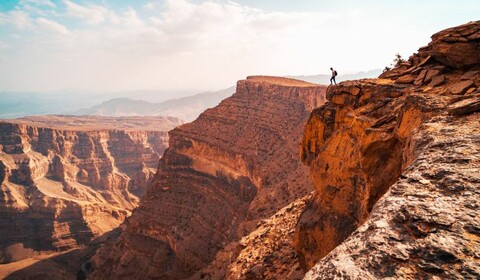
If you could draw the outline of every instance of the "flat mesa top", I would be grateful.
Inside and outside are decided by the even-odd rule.
[[[311,87],[320,86],[322,85],[307,82],[305,81],[294,79],[282,77],[268,76],[250,76],[246,78],[249,81],[260,82],[283,86],[304,87]]]
[[[0,123],[11,123],[28,125],[38,127],[72,131],[89,131],[112,130],[139,131],[168,131],[182,124],[182,120],[173,117],[155,116],[112,117],[96,116],[80,116],[58,115],[40,115],[36,116],[28,116],[21,118],[4,120],[0,120]]]

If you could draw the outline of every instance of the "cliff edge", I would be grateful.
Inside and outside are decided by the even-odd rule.
[[[297,199],[302,198],[314,189],[308,174],[308,170],[298,159],[298,144],[301,140],[302,132],[312,109],[325,103],[325,87],[296,80],[276,77],[254,76],[238,82],[235,95],[221,102],[217,107],[206,110],[196,121],[181,126],[170,132],[170,145],[160,162],[157,176],[136,210],[123,227],[123,232],[116,242],[104,246],[92,259],[93,272],[89,275],[89,279],[104,279],[108,275],[118,279],[139,278],[151,278],[176,279],[189,277],[206,266],[217,257],[219,262],[227,265],[236,258],[227,248],[236,248],[235,242],[255,229],[258,223],[271,216]],[[214,270],[223,278],[226,272],[224,267]],[[208,271],[200,276],[207,277]],[[289,250],[294,253],[291,244]]]
[[[479,217],[480,179],[480,22],[476,21],[433,34],[431,43],[421,49],[406,62],[374,79],[345,82],[327,89],[327,104],[314,110],[306,126],[300,154],[302,159],[310,168],[310,173],[316,187],[316,194],[306,204],[295,233],[295,246],[303,268],[309,271],[304,279],[374,279],[391,277],[397,279],[428,279],[438,277],[446,279],[478,279],[480,275],[480,222]]]

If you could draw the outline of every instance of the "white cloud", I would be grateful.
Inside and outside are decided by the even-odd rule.
[[[86,6],[75,3],[69,0],[63,0],[63,1],[67,8],[67,15],[71,17],[76,18],[83,20],[89,24],[93,25],[97,25],[106,21],[109,20],[115,21],[115,13],[106,8],[102,6],[96,5],[90,5]]]
[[[12,11],[5,13],[0,13],[0,25],[12,25],[16,27],[16,28],[20,30],[24,30],[32,26],[31,23],[31,19],[29,16],[29,14],[23,11],[16,10],[12,10]]]
[[[21,5],[30,5],[30,4],[38,6],[45,6],[53,8],[57,7],[56,6],[51,0],[20,0],[19,3]]]
[[[0,40],[0,49],[8,49],[10,46],[5,42]]]
[[[143,7],[149,10],[155,10],[157,8],[158,4],[157,2],[150,2],[146,3]]]
[[[103,6],[79,4],[69,0],[63,0],[67,10],[62,15],[57,7],[54,18],[44,15],[31,19],[27,13],[15,15],[17,27],[25,26],[34,19],[36,27],[31,30],[48,32],[48,36],[39,34],[17,42],[22,59],[13,57],[10,61],[18,60],[22,68],[28,67],[33,74],[22,84],[46,90],[67,87],[84,90],[123,90],[143,88],[149,89],[213,89],[228,86],[244,76],[257,71],[264,73],[278,72],[287,73],[286,66],[281,66],[289,49],[291,40],[304,40],[305,34],[327,21],[335,18],[333,14],[271,12],[240,5],[234,2],[203,1],[199,3],[183,0],[167,0],[160,10],[157,3],[143,7],[149,9],[149,18],[139,17],[140,11],[130,8],[116,12]],[[77,19],[95,27],[82,26],[68,29],[61,21]],[[43,59],[33,58],[40,53],[44,53]],[[15,69],[15,65],[3,66]]]
[[[13,26],[20,31],[26,31],[24,30],[33,31],[41,31],[39,30],[48,31],[53,31],[57,33],[65,35],[69,33],[68,29],[63,25],[55,21],[48,19],[44,17],[33,18],[27,13],[23,11],[19,10],[14,10],[7,13],[0,13],[0,25],[6,25]],[[15,34],[14,38],[16,37],[22,38],[21,34]]]
[[[63,35],[69,34],[70,33],[68,29],[63,25],[51,20],[45,19],[47,18],[39,17],[41,18],[37,18],[36,21],[39,26],[40,27],[49,31],[53,31]]]
[[[380,8],[372,15],[372,8],[356,11],[345,8],[334,10],[339,14],[318,12],[280,12],[253,8],[230,1],[208,0],[177,0],[155,1],[136,8],[111,9],[107,5],[90,3],[108,3],[108,1],[81,1],[65,0],[55,8],[46,1],[28,0],[14,10],[6,13],[0,13],[0,31],[8,36],[0,39],[10,46],[0,52],[0,83],[5,89],[42,91],[58,89],[109,91],[141,89],[216,89],[232,85],[237,80],[251,74],[272,74],[277,75],[326,73],[331,65],[343,73],[381,67],[390,62],[394,53],[399,52],[406,57],[419,46],[428,40],[429,33],[417,31],[413,20],[398,19],[398,24],[390,18],[382,22],[377,20],[385,12]],[[27,8],[27,4],[36,9],[43,2],[41,11]]]
[[[276,43],[293,30],[302,27],[312,27],[336,17],[332,14],[320,13],[292,13],[268,12],[243,6],[233,2],[222,3],[209,1],[197,4],[184,0],[167,0],[165,6],[165,12],[150,18],[151,25],[157,29],[163,38],[164,44],[169,50],[168,44],[173,50],[183,51],[184,47],[191,51],[216,50],[220,48],[251,48],[256,46]]]

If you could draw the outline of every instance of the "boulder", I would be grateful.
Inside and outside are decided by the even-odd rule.
[[[431,69],[433,70],[428,70],[428,71],[425,76],[424,81],[425,82],[427,83],[428,82],[432,80],[432,78],[433,78],[439,75],[440,73],[440,71],[435,69]]]
[[[401,84],[409,84],[413,83],[416,79],[416,76],[409,74],[405,75],[404,75],[398,78],[395,82]]]
[[[430,81],[429,87],[435,87],[440,85],[444,83],[445,81],[445,77],[444,75],[440,75],[435,77],[434,77],[431,82]]]
[[[460,101],[454,104],[449,108],[448,112],[452,115],[465,115],[480,111],[480,97],[469,99],[468,99]]]
[[[464,94],[472,85],[473,87],[473,81],[469,80],[464,80],[466,81],[461,81],[454,84],[449,87],[448,89],[450,93],[458,95],[460,94]]]
[[[468,72],[463,75],[462,75],[460,79],[463,80],[472,80],[477,77],[478,77],[479,72],[477,71],[470,71]]]
[[[427,70],[422,70],[416,79],[415,78],[414,85],[418,85],[417,86],[422,84],[427,73]]]
[[[437,33],[432,36],[432,42],[428,45],[429,47],[428,53],[436,60],[445,65],[456,68],[466,68],[480,63],[480,51],[479,36],[478,21],[466,24],[461,27],[462,32],[454,31],[453,32],[449,29]],[[471,34],[469,35],[461,35],[463,34]]]

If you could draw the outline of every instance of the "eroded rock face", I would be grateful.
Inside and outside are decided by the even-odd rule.
[[[35,124],[28,119],[5,121],[0,122],[0,261],[5,262],[13,261],[32,254],[36,251],[44,251],[68,249],[87,242],[91,239],[118,226],[138,203],[139,196],[143,194],[152,179],[161,155],[167,147],[168,136],[166,131],[181,123],[175,119],[144,119],[142,123],[148,123],[163,127],[161,131],[142,131],[142,127],[136,127],[131,124],[128,130],[123,129],[90,130],[95,126],[109,123],[114,118],[101,118],[89,117],[88,123],[82,122],[82,117],[40,116]],[[59,119],[79,123],[75,126],[67,126],[58,122]],[[129,123],[128,118],[120,120],[124,125]]]
[[[295,226],[310,196],[308,196],[296,200],[276,213],[272,217],[261,222],[258,226],[256,230],[241,239],[238,244],[239,250],[238,255],[235,259],[228,267],[225,279],[301,279],[304,274],[299,264],[297,254],[292,250],[293,246],[293,238],[295,231]]]
[[[448,279],[457,278],[477,279],[480,275],[479,234],[475,228],[478,224],[478,205],[471,203],[479,198],[480,167],[478,158],[480,119],[480,55],[479,21],[457,27],[445,30],[432,36],[432,42],[410,58],[408,62],[382,74],[381,78],[342,83],[327,90],[328,103],[313,111],[305,130],[300,153],[303,161],[310,166],[310,172],[316,187],[316,194],[307,204],[298,224],[295,236],[295,245],[304,269],[312,268],[305,279],[370,279],[388,277],[403,279],[418,279],[436,276]]]
[[[453,119],[447,116],[436,117],[425,123],[410,138],[408,145],[414,153],[405,155],[416,159],[406,168],[402,176],[375,206],[369,219],[344,242],[312,268],[305,279],[329,279],[336,277],[343,279],[375,279],[389,277],[396,279],[428,279],[435,276],[444,279],[478,279],[480,275],[479,209],[480,187],[480,117],[478,113],[461,119]]]
[[[456,27],[444,30],[433,35],[432,37],[432,41],[429,45],[429,50],[426,50],[427,53],[431,54],[433,58],[445,65],[456,68],[464,68],[474,66],[480,64],[480,50],[478,45],[480,40],[480,27],[478,22],[471,22],[471,23]]]
[[[317,188],[317,193],[303,214],[296,237],[297,250],[301,253],[301,262],[304,268],[310,267],[340,243],[366,219],[374,204],[400,175],[402,166],[402,152],[406,137],[433,109],[422,106],[423,100],[417,95],[408,96],[402,91],[404,87],[385,80],[366,80],[359,82],[346,82],[330,89],[327,96],[330,102],[313,112],[306,128],[301,151],[301,158],[310,165],[312,178]],[[421,114],[425,110],[425,116]]]
[[[218,106],[203,113],[196,121],[182,126],[170,132],[170,147],[160,162],[159,171],[152,186],[142,200],[139,207],[125,225],[124,231],[116,242],[101,249],[93,259],[93,273],[88,277],[92,279],[103,279],[108,275],[118,279],[137,278],[185,278],[202,269],[217,256],[225,266],[215,272],[217,276],[210,275],[208,269],[200,275],[204,278],[225,277],[227,267],[237,256],[229,253],[239,239],[254,230],[258,222],[270,217],[282,208],[312,191],[313,186],[308,176],[308,169],[298,161],[298,146],[304,126],[312,109],[324,103],[325,87],[290,79],[269,77],[251,77],[238,83],[236,93]],[[291,244],[288,250],[294,254]]]

